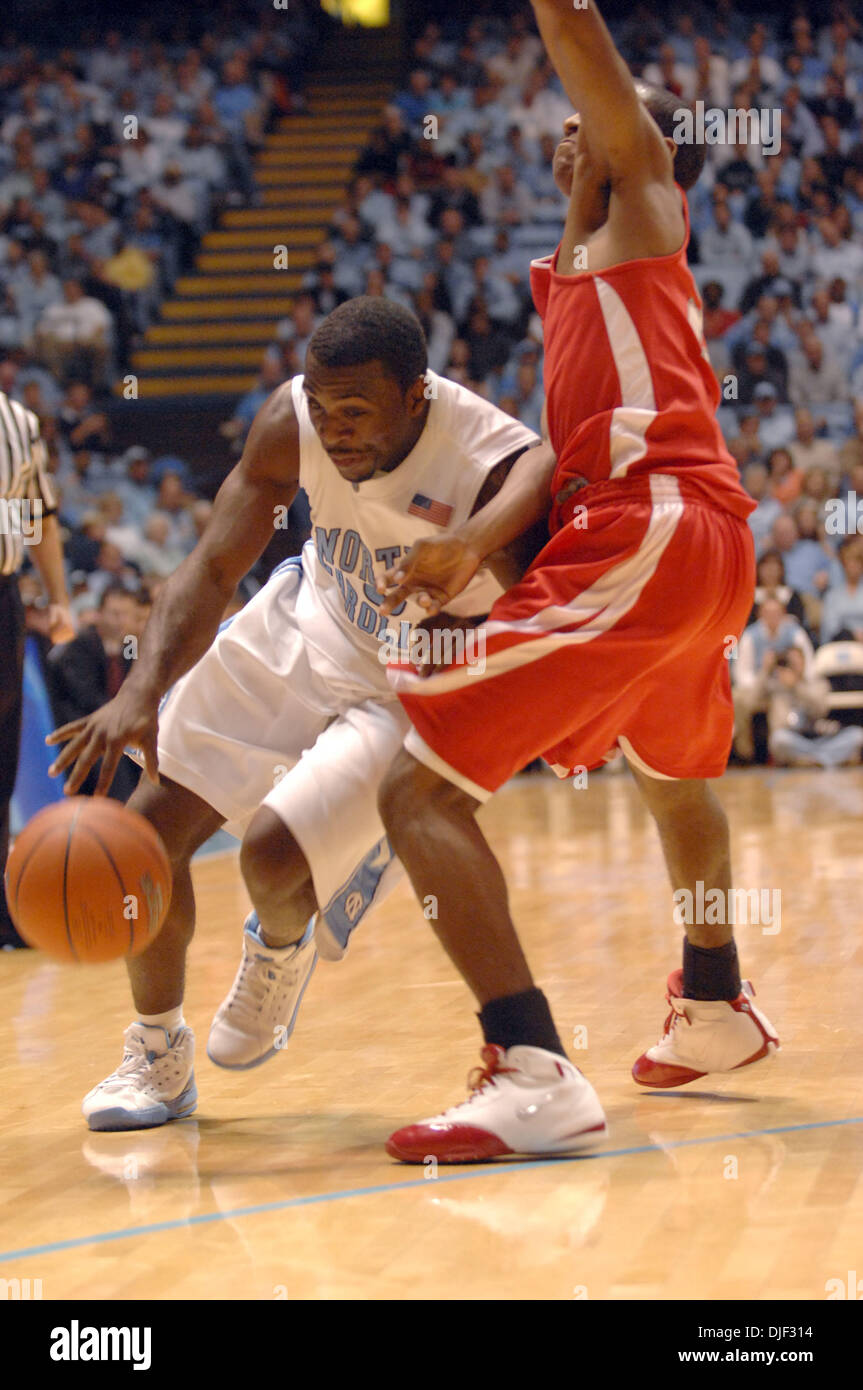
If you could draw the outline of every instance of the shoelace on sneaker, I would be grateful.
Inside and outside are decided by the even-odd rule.
[[[662,1035],[658,1042],[662,1043],[682,1020],[686,1022],[688,1026],[692,1027],[692,1020],[686,1012],[678,1012],[672,1005],[668,1016],[665,1021]],[[738,999],[742,999],[739,1011],[753,1016],[750,1000],[755,994],[754,988],[747,979],[741,982],[741,990]],[[670,993],[666,993],[666,1001],[671,1005],[672,997]],[[737,1000],[727,1002],[737,1004]]]
[[[166,1066],[176,1065],[176,1059],[172,1059],[173,1045],[164,1053],[153,1053],[147,1049],[145,1040],[132,1024],[124,1033],[124,1052],[122,1060],[117,1069],[102,1081],[96,1089],[110,1088],[118,1083],[126,1084],[129,1079],[155,1067],[164,1073]]]
[[[148,1064],[148,1053],[144,1039],[140,1033],[129,1030],[124,1035],[124,1053],[122,1061],[114,1073],[106,1079],[106,1083],[110,1081],[115,1077],[126,1077],[140,1070]]]
[[[468,1075],[467,1084],[470,1093],[464,1101],[459,1102],[442,1112],[442,1117],[456,1116],[480,1097],[487,1087],[495,1085],[497,1076],[516,1071],[516,1068],[503,1067],[499,1064],[503,1057],[503,1050],[495,1045],[490,1045],[481,1049],[481,1055],[487,1066],[473,1068]]]
[[[297,952],[283,965],[258,952],[245,952],[236,979],[220,1013],[229,1014],[241,1025],[257,1022],[269,998],[280,986],[286,989],[291,987],[297,982],[293,971],[288,975],[288,969],[296,960]],[[263,971],[260,966],[266,967]]]
[[[468,1098],[468,1102],[473,1099],[489,1085],[495,1085],[497,1076],[513,1073],[518,1069],[502,1065],[505,1054],[504,1050],[496,1045],[486,1045],[481,1050],[482,1061],[486,1063],[485,1067],[476,1067],[472,1069],[467,1078],[467,1085],[471,1093]]]
[[[672,1005],[663,1027],[663,1031],[659,1041],[661,1043],[671,1034],[681,1021],[685,1021],[688,1026],[692,1026],[691,1020],[685,1011],[679,1013]],[[671,996],[667,993],[666,998],[668,1003],[671,1004]]]
[[[271,991],[273,981],[256,969],[250,957],[245,955],[231,991],[223,1007],[223,1013],[231,1015],[239,1024],[254,1023],[258,1020]]]

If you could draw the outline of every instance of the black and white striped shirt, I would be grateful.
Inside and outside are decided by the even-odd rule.
[[[47,465],[46,449],[41,438],[38,417],[0,391],[0,575],[7,576],[17,573],[23,558],[24,545],[38,540],[41,535],[41,517],[53,513],[57,507],[55,490]]]

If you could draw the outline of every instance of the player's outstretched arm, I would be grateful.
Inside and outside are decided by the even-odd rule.
[[[603,20],[595,0],[587,0],[585,8],[576,8],[571,0],[532,0],[542,40],[573,107],[579,114],[594,160],[606,163],[611,179],[632,171],[642,176],[658,172],[670,177],[671,165],[661,136],[637,96],[633,79]]]
[[[532,537],[534,528],[543,528],[550,508],[550,486],[557,459],[549,442],[544,442],[512,459],[506,459],[491,472],[478,498],[477,508],[466,522],[455,530],[418,541],[404,557],[383,577],[387,596],[381,611],[389,613],[411,595],[429,614],[436,614],[465,589],[481,565],[486,563],[505,588],[518,580],[533,556],[532,552],[525,563],[523,540]]]
[[[254,418],[241,459],[222,484],[202,538],[161,590],[144,633],[139,661],[128,679],[139,689],[149,690],[158,698],[206,652],[215,637],[225,608],[239,583],[272,539],[280,507],[289,506],[297,493],[299,470],[299,438],[289,382],[270,396]]]
[[[96,794],[106,793],[126,744],[141,748],[148,776],[155,781],[158,775],[156,748],[158,703],[163,693],[198,661],[213,641],[225,609],[239,583],[272,538],[278,508],[290,505],[298,489],[299,437],[288,384],[269,397],[254,420],[241,459],[220,488],[204,535],[160,591],[142,638],[138,660],[115,698],[88,717],[68,723],[48,737],[48,744],[66,744],[51,768],[52,776],[72,768],[64,791],[74,794],[96,761],[104,759]]]

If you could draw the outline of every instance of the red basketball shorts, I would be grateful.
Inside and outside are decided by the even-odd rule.
[[[414,757],[482,801],[525,765],[541,755],[562,778],[600,765],[618,748],[641,770],[663,779],[717,778],[724,770],[734,731],[729,666],[751,607],[754,587],[754,548],[747,522],[710,504],[693,485],[673,475],[652,474],[645,477],[595,486],[573,498],[586,506],[552,538],[521,582],[498,599],[465,662],[447,665],[425,680],[403,666],[389,668],[391,680],[413,725],[404,745]]]

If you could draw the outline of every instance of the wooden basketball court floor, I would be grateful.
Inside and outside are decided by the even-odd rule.
[[[0,1124],[0,1278],[40,1280],[43,1299],[763,1299],[822,1300],[863,1266],[863,944],[861,940],[863,771],[736,772],[719,785],[733,824],[736,881],[741,887],[781,889],[781,930],[739,927],[742,963],[783,1042],[779,1058],[746,1074],[665,1093],[643,1092],[628,1076],[635,1055],[658,1038],[665,1015],[664,980],[681,955],[658,843],[629,776],[599,775],[581,792],[543,776],[516,779],[482,813],[508,875],[515,912],[536,975],[548,991],[564,1040],[603,1098],[613,1131],[606,1145],[589,1157],[423,1170],[394,1164],[382,1149],[390,1129],[459,1101],[480,1040],[471,1003],[403,884],[358,934],[344,963],[317,966],[290,1046],[263,1067],[242,1074],[219,1071],[204,1056],[210,1018],[234,976],[247,900],[232,853],[198,861],[199,927],[190,962],[186,1017],[197,1032],[199,1107],[196,1117],[148,1132],[90,1135],[79,1113],[81,1097],[120,1060],[121,1031],[133,1016],[122,966],[65,968],[25,952],[0,955],[0,1049],[3,1103]]]

